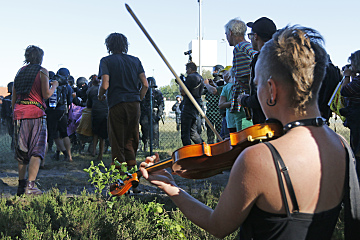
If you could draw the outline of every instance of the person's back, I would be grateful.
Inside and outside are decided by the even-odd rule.
[[[343,195],[345,172],[346,155],[345,150],[341,143],[339,136],[326,126],[320,127],[299,127],[292,129],[282,137],[270,142],[278,152],[288,170],[299,209],[299,212],[294,211],[294,204],[291,200],[289,190],[283,177],[287,202],[291,215],[287,216],[285,205],[279,185],[279,181],[273,158],[266,144],[260,144],[248,149],[248,151],[257,152],[260,156],[256,165],[263,166],[257,174],[261,177],[256,184],[259,188],[260,196],[243,224],[244,232],[255,239],[330,239],[337,220]]]
[[[99,101],[97,97],[99,86],[100,85],[93,85],[95,86],[91,86],[87,91],[87,107],[92,109],[93,114],[96,114],[107,115],[108,109],[108,105],[106,101]]]
[[[326,52],[322,45],[322,38],[316,30],[297,26],[280,29],[262,48],[255,70],[255,81],[259,101],[266,117],[277,121],[284,126],[284,134],[276,139],[263,143],[256,144],[243,150],[233,164],[227,185],[222,193],[214,210],[196,200],[177,186],[169,173],[161,172],[150,174],[144,169],[145,163],[142,163],[140,169],[144,177],[166,192],[188,219],[220,239],[240,228],[241,239],[330,239],[336,224],[348,183],[345,185],[346,162],[350,160],[340,139],[325,123],[320,114],[317,103],[317,94],[325,74]],[[155,161],[156,157],[150,157],[145,160],[148,165]],[[345,211],[355,210],[345,204]]]
[[[148,88],[148,82],[146,78],[145,73],[140,60],[136,57],[127,55],[128,49],[128,42],[125,35],[118,33],[111,33],[105,40],[105,44],[108,51],[109,55],[101,59],[100,63],[98,76],[101,81],[98,94],[98,98],[101,102],[107,99],[109,108],[107,125],[108,129],[109,141],[111,142],[112,154],[112,165],[115,159],[120,162],[126,162],[128,169],[136,165],[136,154],[138,146],[139,138],[140,101],[144,98]]]
[[[196,101],[197,101],[199,105],[201,102],[201,95],[203,91],[204,87],[203,80],[202,76],[197,73],[198,72],[194,72],[187,75],[186,79],[185,84],[193,96]],[[189,97],[185,95],[184,98],[183,103],[183,107],[182,112],[189,112],[197,114],[198,112],[196,108],[192,102],[190,101]]]
[[[140,81],[138,77],[140,73],[144,72],[140,60],[136,57],[125,54],[111,54],[101,60],[100,66],[106,66],[106,73],[109,73],[110,84],[107,95],[108,99],[109,108],[121,102],[140,102],[140,89],[139,87]]]

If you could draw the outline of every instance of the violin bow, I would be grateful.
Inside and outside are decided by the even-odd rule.
[[[220,135],[216,130],[213,125],[206,116],[204,112],[194,98],[183,82],[180,79],[165,57],[157,46],[144,27],[134,13],[128,4],[125,3],[126,8],[127,10],[133,18],[145,35],[153,46],[160,56],[172,73],[176,79],[178,84],[179,84],[196,108],[199,112],[200,114],[205,120],[208,125],[220,141],[224,141]]]

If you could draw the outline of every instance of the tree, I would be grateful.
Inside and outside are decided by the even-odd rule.
[[[202,77],[205,79],[213,79],[214,77],[212,75],[211,71],[207,70],[203,70],[202,73]]]
[[[170,85],[163,86],[159,88],[166,100],[176,100],[176,96],[179,95],[180,95],[179,89],[179,85],[175,82],[175,79],[172,79],[170,83]],[[202,77],[205,79],[213,79],[213,77],[211,71],[207,70],[203,70],[202,73]]]
[[[159,88],[163,95],[166,99],[167,100],[176,100],[176,96],[180,94],[179,90],[179,86],[178,85],[175,81],[175,79],[172,79],[170,83],[170,85],[163,86]]]

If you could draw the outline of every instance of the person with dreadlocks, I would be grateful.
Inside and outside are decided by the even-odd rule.
[[[52,96],[59,83],[53,80],[49,89],[49,74],[47,70],[41,66],[44,53],[42,49],[36,46],[31,45],[26,48],[25,55],[25,66],[20,69],[17,74],[14,81],[13,95],[12,100],[13,118],[15,125],[15,157],[18,162],[19,180],[17,195],[38,195],[43,193],[36,187],[35,182],[41,161],[44,159],[46,146],[47,137],[46,116],[45,111],[46,105],[43,99],[47,99]],[[28,180],[25,179],[27,168],[28,166]]]
[[[117,33],[112,33],[106,38],[105,42],[109,55],[101,59],[99,69],[99,78],[101,78],[101,82],[98,93],[98,100],[104,100],[107,98],[109,110],[108,117],[108,134],[111,147],[112,157],[112,164],[116,158],[120,162],[126,162],[129,169],[136,165],[136,154],[138,147],[139,137],[140,102],[144,97],[148,88],[148,84],[143,67],[140,60],[136,57],[127,54],[128,50],[128,43],[127,39],[123,34]]]

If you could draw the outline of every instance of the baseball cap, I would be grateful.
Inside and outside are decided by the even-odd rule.
[[[219,71],[222,72],[230,70],[232,66],[227,66],[223,69]]]
[[[248,22],[246,25],[251,28],[252,28],[252,31],[258,35],[263,38],[270,39],[272,38],[272,36],[276,31],[276,26],[272,20],[266,17],[262,17],[253,22]]]

